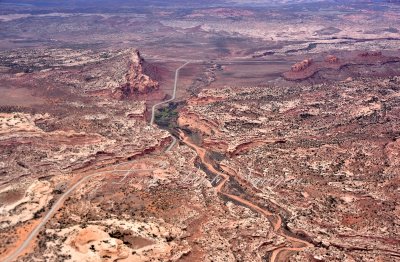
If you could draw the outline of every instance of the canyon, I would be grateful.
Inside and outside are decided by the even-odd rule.
[[[0,93],[0,261],[261,261],[347,261],[398,261],[400,256],[400,231],[399,187],[400,179],[399,100],[400,96],[399,5],[392,1],[214,1],[187,3],[180,1],[62,1],[58,2],[18,0],[14,3],[0,2]]]

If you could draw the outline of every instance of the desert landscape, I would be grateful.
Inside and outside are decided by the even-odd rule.
[[[171,1],[105,0],[43,1],[20,0],[0,2],[0,261],[261,261],[299,261],[394,262],[400,260],[400,71],[400,3],[396,1],[325,1],[303,0],[273,1],[250,0],[189,2],[178,0]]]

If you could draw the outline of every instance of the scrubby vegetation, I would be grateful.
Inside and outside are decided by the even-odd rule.
[[[178,111],[177,109],[178,105],[177,103],[170,103],[167,107],[161,108],[156,112],[155,120],[156,124],[163,128],[169,129],[173,129],[177,127]]]

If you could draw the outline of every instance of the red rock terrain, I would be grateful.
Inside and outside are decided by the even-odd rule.
[[[159,87],[159,83],[156,79],[160,80],[159,70],[157,67],[145,61],[138,50],[132,48],[120,50],[107,50],[95,52],[70,50],[71,49],[39,49],[30,57],[26,54],[27,50],[20,50],[13,54],[3,54],[8,56],[3,62],[6,70],[6,74],[0,75],[5,86],[23,86],[27,88],[33,88],[38,95],[46,96],[48,98],[58,96],[63,93],[70,95],[70,93],[80,96],[83,94],[94,96],[110,97],[116,99],[135,99],[143,95],[157,91]],[[12,64],[10,56],[16,56]],[[48,86],[47,90],[43,89],[42,86]],[[18,68],[14,65],[19,64]]]
[[[229,193],[221,198],[222,188],[227,181],[219,183],[221,191],[213,189],[213,174],[198,167],[201,162],[215,168],[205,155],[198,156],[189,146],[175,145],[170,152],[163,152],[170,144],[172,139],[169,133],[145,122],[146,105],[145,101],[119,100],[109,95],[98,95],[103,91],[108,94],[127,80],[116,76],[127,76],[117,70],[130,61],[122,63],[125,51],[119,51],[116,55],[108,58],[96,57],[100,61],[71,66],[61,64],[53,69],[54,61],[49,64],[50,68],[24,73],[7,70],[1,76],[5,83],[23,85],[39,98],[40,103],[21,106],[1,106],[0,136],[1,150],[0,158],[2,177],[0,191],[1,207],[0,233],[1,237],[0,259],[4,260],[21,246],[33,231],[55,207],[54,213],[20,254],[19,261],[45,260],[50,261],[87,261],[91,259],[95,261],[147,261],[151,260],[168,261],[255,260],[262,256],[290,251],[282,244],[305,246],[302,242],[285,240],[285,234],[278,229],[279,220],[263,209],[254,207],[252,202]],[[32,64],[38,61],[33,57]],[[104,89],[105,84],[110,84],[108,88]]]
[[[147,93],[159,87],[159,83],[151,78],[147,73],[145,69],[147,64],[138,51],[137,50],[132,52],[129,63],[129,70],[126,76],[127,83],[115,91],[114,95],[120,98],[125,98],[136,95],[134,93]]]
[[[400,159],[399,118],[400,55],[399,50],[400,6],[386,1],[240,1],[133,1],[56,1],[17,0],[0,3],[0,261],[207,261],[235,262],[240,261],[343,261],[347,262],[398,261],[400,256],[399,163]],[[174,82],[175,70],[188,62],[177,75],[178,82]],[[157,125],[149,124],[149,117],[154,112]]]
[[[209,156],[216,155],[214,164],[224,171],[221,175],[223,182],[215,188],[221,195],[237,197],[236,201],[257,211],[260,207],[282,221],[282,237],[286,239],[281,250],[270,253],[269,260],[290,261],[394,261],[400,256],[398,227],[397,188],[399,172],[395,150],[398,145],[397,97],[399,77],[375,80],[364,78],[345,83],[312,86],[280,87],[227,88],[222,90],[205,90],[189,101],[188,106],[181,111],[178,122],[183,130],[190,129],[197,142]],[[270,219],[272,225],[277,225],[276,219]],[[196,115],[195,121],[190,121],[191,115]],[[300,240],[307,244],[299,245]]]
[[[127,50],[119,52],[112,58],[104,58],[104,54],[99,56],[93,55],[83,62],[85,54],[81,54],[76,66],[65,63],[60,56],[49,55],[46,62],[35,57],[25,63],[38,65],[42,63],[48,69],[39,69],[31,65],[32,70],[29,74],[17,72],[11,67],[0,75],[5,88],[11,96],[15,94],[21,97],[0,106],[0,171],[2,175],[0,181],[0,233],[2,237],[0,253],[1,260],[18,247],[33,229],[32,222],[37,225],[48,211],[66,190],[70,188],[90,170],[94,171],[99,168],[140,157],[149,153],[161,151],[172,139],[167,132],[148,125],[145,120],[146,106],[145,101],[118,101],[109,96],[94,96],[90,89],[103,88],[110,82],[116,88],[122,87],[116,79],[120,79],[123,84],[132,76],[131,84],[146,91],[146,85],[154,82],[142,74],[145,65],[138,52]],[[18,103],[24,96],[23,92],[16,92],[18,85],[23,86],[28,91],[27,96],[36,98],[30,103]],[[94,64],[101,64],[109,66],[111,62],[116,67],[109,67],[109,71],[96,71]],[[124,54],[133,54],[132,60],[126,59],[125,64],[131,66],[131,70],[121,66]],[[38,242],[32,241],[28,254],[36,252]],[[102,246],[105,255],[113,253],[111,245]],[[71,53],[59,51],[70,62]],[[110,257],[122,257],[123,249]],[[88,93],[76,88],[84,84]],[[81,251],[80,245],[85,243],[73,244]],[[55,52],[55,50],[43,50],[42,52]],[[86,72],[76,76],[77,71]],[[90,72],[95,79],[88,78]],[[113,89],[109,86],[110,95]],[[57,63],[53,59],[62,60]],[[122,73],[117,70],[123,68]]]
[[[287,80],[292,81],[300,81],[310,79],[312,79],[317,73],[325,71],[340,72],[343,68],[360,66],[364,66],[367,68],[370,66],[381,66],[393,63],[400,62],[400,58],[397,56],[387,56],[382,54],[382,52],[357,52],[359,53],[346,54],[341,57],[330,55],[326,56],[323,61],[314,61],[311,59],[306,59],[293,65],[290,71],[283,73],[283,77]],[[361,74],[363,73],[368,75],[368,73],[360,72]],[[373,72],[369,74],[373,76]]]

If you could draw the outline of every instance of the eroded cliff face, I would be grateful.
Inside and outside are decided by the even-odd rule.
[[[104,98],[111,98],[120,100],[130,98],[134,98],[141,95],[149,93],[158,89],[160,77],[159,68],[150,63],[146,62],[137,49],[130,48],[128,49],[116,50],[112,49],[99,51],[92,51],[65,49],[47,49],[37,50],[35,53],[28,56],[29,52],[22,50],[17,51],[13,54],[4,53],[2,63],[4,74],[0,74],[0,79],[4,87],[22,86],[32,89],[46,97],[53,95],[56,96],[62,93],[77,96],[84,96]],[[13,64],[19,64],[18,68],[11,66],[7,66],[13,56],[18,57],[13,60]],[[42,89],[43,85],[46,89]]]
[[[339,80],[343,80],[356,75],[367,77],[389,77],[399,75],[397,70],[399,61],[400,61],[399,54],[384,54],[380,51],[366,51],[362,52],[344,53],[339,56],[331,55],[326,56],[324,59],[318,57],[315,61],[312,59],[306,59],[293,65],[290,70],[282,74],[285,79],[291,81],[298,81],[322,79],[326,81],[331,80],[335,81]],[[328,76],[333,74],[333,77]]]
[[[159,85],[158,81],[152,79],[146,71],[148,65],[146,61],[142,58],[138,50],[134,50],[130,55],[129,62],[128,71],[126,75],[126,83],[119,88],[116,89],[114,94],[120,98],[126,98],[132,96],[139,93],[144,94],[152,91],[153,90],[158,89]]]

